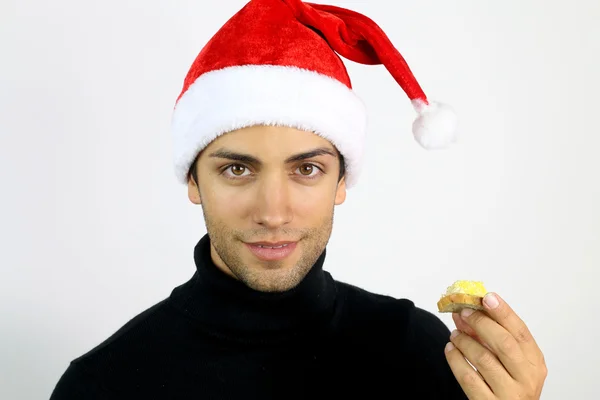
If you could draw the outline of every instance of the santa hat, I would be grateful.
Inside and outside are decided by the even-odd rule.
[[[280,125],[311,131],[329,140],[346,159],[346,186],[353,187],[362,168],[366,129],[366,112],[363,102],[354,92],[345,66],[338,54],[354,62],[371,65],[383,64],[408,97],[418,115],[411,128],[417,142],[427,149],[445,148],[455,140],[457,120],[450,107],[429,100],[401,55],[378,25],[366,16],[344,8],[303,2],[299,0],[251,0],[219,29],[197,56],[186,77],[172,115],[172,128],[175,171],[178,179],[185,184],[189,169],[199,152],[219,135],[251,125]]]

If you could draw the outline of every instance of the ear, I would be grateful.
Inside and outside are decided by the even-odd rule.
[[[345,175],[338,183],[336,191],[335,200],[335,205],[340,205],[345,201],[346,197],[346,186]]]
[[[188,179],[188,197],[190,201],[194,204],[199,205],[201,204],[201,198],[199,188],[197,184],[194,180],[192,176],[191,175]]]

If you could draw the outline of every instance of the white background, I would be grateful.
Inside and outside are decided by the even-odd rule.
[[[347,63],[355,88],[370,109],[370,123],[364,175],[337,212],[326,268],[337,278],[377,292],[411,299],[419,306],[434,312],[439,295],[456,279],[477,279],[504,296],[525,320],[544,351],[550,371],[542,399],[599,399],[597,379],[599,364],[597,281],[600,276],[600,126],[598,96],[600,89],[600,3],[596,0],[560,1],[538,0],[429,0],[393,2],[386,0],[338,0],[333,4],[357,10],[376,20],[403,54],[430,98],[452,104],[461,118],[461,142],[450,151],[428,153],[416,144],[409,129],[415,115],[406,97],[384,68]],[[0,244],[0,399],[46,399],[71,360],[99,343],[133,316],[162,299],[193,274],[192,248],[205,231],[200,207],[192,205],[172,172],[169,125],[172,108],[187,69],[205,42],[245,1],[151,1],[1,0],[0,5]],[[452,328],[449,315],[439,315]]]

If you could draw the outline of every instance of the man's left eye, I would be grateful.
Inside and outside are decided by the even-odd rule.
[[[309,175],[313,172],[315,168],[313,165],[309,164],[303,164],[299,169],[301,174],[304,175]]]
[[[313,177],[322,171],[316,166],[312,164],[304,164],[298,168],[299,173],[303,176],[309,177]]]

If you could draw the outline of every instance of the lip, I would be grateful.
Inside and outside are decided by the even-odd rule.
[[[255,246],[268,246],[272,247],[284,245],[294,243],[293,241],[284,241],[274,242],[263,241],[259,242],[247,243],[248,245]]]
[[[246,247],[259,259],[263,261],[277,261],[282,260],[290,256],[295,250],[297,246],[297,242],[289,241],[270,242],[262,241],[263,242],[245,243]],[[277,248],[261,247],[262,246],[285,246]]]

